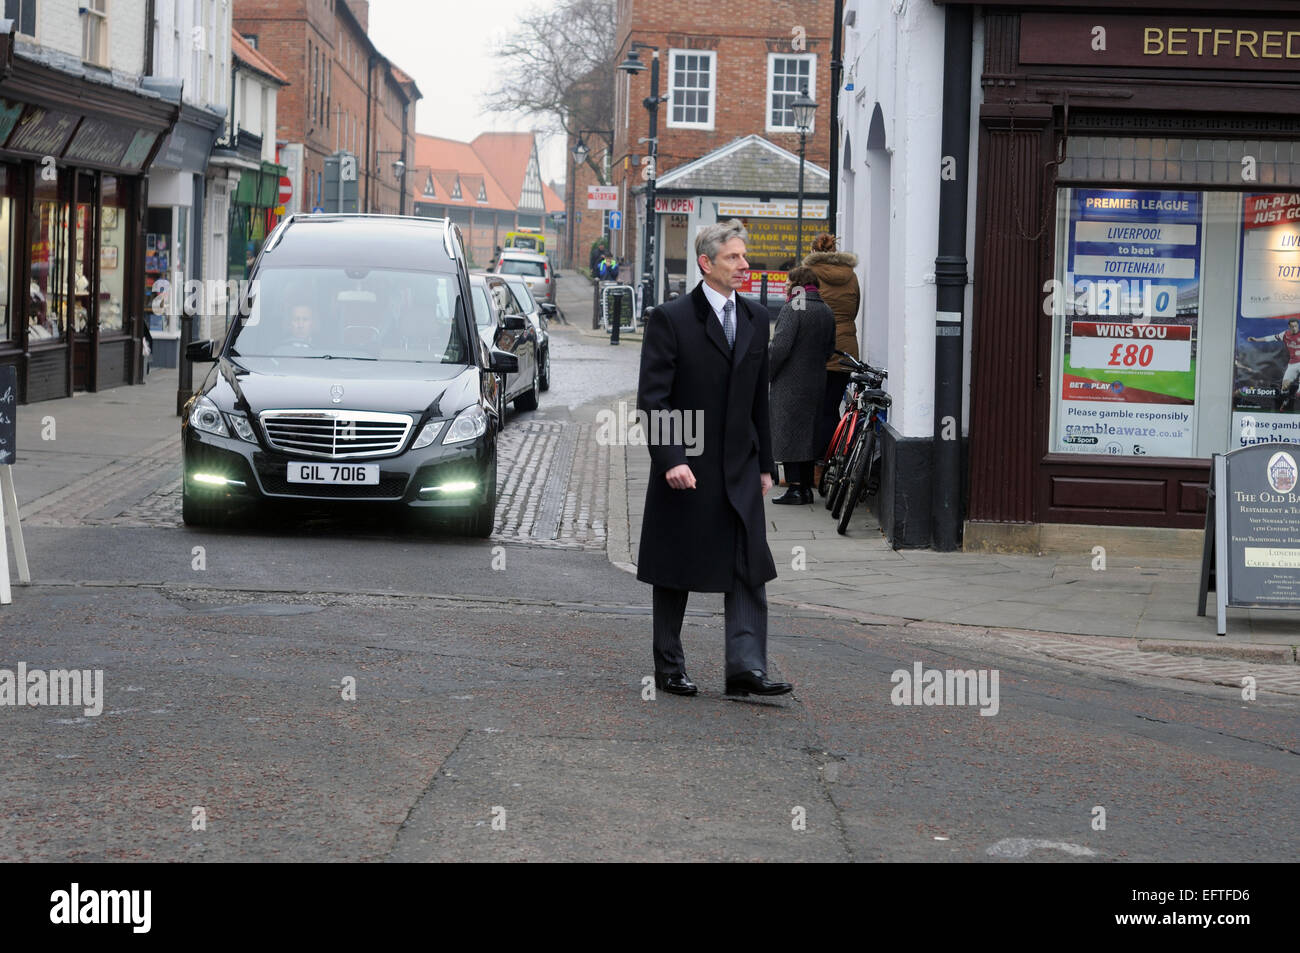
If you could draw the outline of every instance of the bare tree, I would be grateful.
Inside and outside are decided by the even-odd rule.
[[[576,137],[580,129],[612,129],[616,74],[615,17],[613,0],[557,0],[552,8],[535,8],[512,25],[509,36],[497,44],[496,54],[502,64],[499,85],[489,94],[488,111],[518,113],[545,118],[550,129]],[[603,183],[604,177],[593,156],[599,152],[593,149],[586,163]]]

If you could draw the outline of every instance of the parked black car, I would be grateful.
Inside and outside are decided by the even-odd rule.
[[[304,501],[403,507],[422,516],[452,519],[465,534],[487,536],[492,530],[496,499],[495,375],[519,371],[515,355],[483,346],[476,332],[470,301],[470,283],[459,229],[444,219],[328,214],[289,217],[270,234],[250,273],[252,292],[223,342],[200,341],[186,349],[189,360],[217,361],[184,410],[182,431],[184,457],[183,518],[189,526],[219,523],[233,506],[245,501],[285,506]]]
[[[538,378],[540,391],[548,391],[550,386],[549,334],[549,319],[556,314],[557,306],[551,303],[537,300],[525,280],[521,276],[509,275],[503,278],[509,287],[520,309],[524,312],[537,334],[539,374]]]
[[[475,317],[479,335],[487,346],[514,354],[518,358],[519,372],[504,376],[502,405],[513,400],[518,411],[536,410],[541,389],[538,332],[503,277],[489,274],[474,274],[470,276]]]

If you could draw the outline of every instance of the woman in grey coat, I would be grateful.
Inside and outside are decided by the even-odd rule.
[[[770,409],[773,457],[784,464],[788,491],[773,503],[788,505],[810,504],[813,500],[813,462],[819,453],[815,443],[815,432],[825,387],[826,363],[835,348],[835,317],[819,294],[816,277],[810,268],[799,266],[790,272],[787,292],[788,300],[779,315],[769,349]]]

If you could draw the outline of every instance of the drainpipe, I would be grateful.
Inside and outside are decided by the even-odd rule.
[[[368,213],[371,211],[371,189],[370,185],[372,144],[371,139],[372,85],[373,68],[378,58],[373,52],[368,56],[367,65],[365,135],[365,164],[364,168],[365,180],[365,200],[364,211]]]
[[[964,305],[967,280],[966,242],[972,51],[972,14],[969,7],[946,5],[945,10],[944,65],[938,251],[935,268],[936,290],[934,433],[934,487],[932,501],[932,545],[937,551],[952,551],[958,547],[962,512],[961,433],[963,398]]]
[[[843,0],[834,0],[834,16],[831,57],[830,136],[830,188],[827,231],[834,233],[838,231],[837,223],[840,152],[839,140],[841,136],[841,129],[839,115],[839,97],[842,84]]]

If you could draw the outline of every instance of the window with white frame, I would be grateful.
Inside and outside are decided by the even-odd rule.
[[[669,50],[668,113],[667,126],[672,127],[690,127],[712,129],[714,121],[714,100],[716,65],[716,54],[710,51]]]
[[[103,67],[108,67],[108,0],[83,0],[86,6],[82,7],[83,44],[82,57],[84,62]]]
[[[791,103],[805,87],[810,97],[815,99],[816,89],[816,54],[769,54],[768,65],[768,86],[766,132],[798,132]]]

